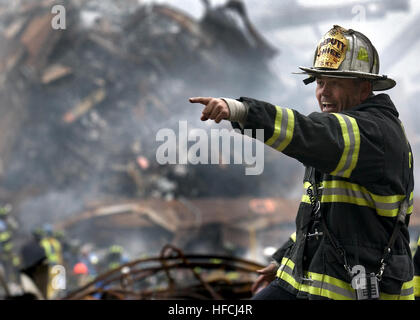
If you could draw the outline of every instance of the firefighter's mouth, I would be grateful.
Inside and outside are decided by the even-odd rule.
[[[336,112],[337,110],[337,105],[329,102],[322,102],[322,111],[325,112]]]

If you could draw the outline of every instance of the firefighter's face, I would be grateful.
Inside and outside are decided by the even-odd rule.
[[[359,81],[354,79],[323,77],[319,77],[315,80],[317,84],[316,89],[316,97],[322,112],[338,112],[346,110],[358,105],[368,97],[371,92],[371,84],[366,81]]]

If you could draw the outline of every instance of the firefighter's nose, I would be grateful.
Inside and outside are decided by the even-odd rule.
[[[324,85],[320,90],[320,93],[321,97],[329,97],[331,95],[331,91],[329,86],[328,85]]]

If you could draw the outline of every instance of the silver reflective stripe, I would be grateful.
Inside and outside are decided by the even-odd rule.
[[[414,201],[413,197],[410,201],[409,199],[408,205],[409,207],[413,205],[413,199]]]
[[[289,282],[286,280],[281,278],[281,274],[282,272],[286,273],[293,278],[296,283],[302,284],[302,280],[308,283],[303,285],[309,289],[301,290],[310,294],[319,295],[329,297],[333,294],[338,294],[345,297],[352,299],[356,299],[355,293],[348,290],[335,285],[324,281],[320,281],[316,280],[311,277],[311,273],[308,273],[309,279],[301,279],[301,281],[296,281],[293,275],[293,271],[288,265],[282,264],[279,268],[277,272],[277,276],[284,281]],[[311,288],[316,288],[321,290],[320,294],[312,292]],[[327,293],[323,295],[322,290],[330,291],[330,294]],[[300,288],[303,289],[304,287]]]
[[[316,280],[312,280],[311,286],[314,287],[327,290],[341,295],[352,299],[356,299],[356,295],[354,293],[347,290],[326,282],[321,282]]]
[[[408,296],[414,294],[414,287],[409,287],[411,288],[403,289],[402,288],[400,295],[403,296]]]
[[[283,271],[289,274],[290,275],[292,275],[293,270],[288,266],[283,264],[279,267],[277,272],[283,272]]]
[[[389,210],[398,209],[400,205],[400,201],[399,201],[392,203],[378,202],[373,199],[369,194],[363,192],[345,188],[324,188],[322,194],[323,195],[336,195],[349,196],[357,198],[361,198],[364,199],[372,204],[374,204],[376,208],[385,210]]]
[[[271,146],[275,149],[277,149],[280,145],[286,138],[288,123],[288,114],[287,110],[283,108],[279,108],[278,110],[277,108],[277,112],[282,112],[282,119],[281,123],[280,134],[278,138],[276,140]]]

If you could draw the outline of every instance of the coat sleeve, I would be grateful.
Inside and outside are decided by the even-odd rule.
[[[255,129],[264,129],[264,143],[269,146],[287,155],[296,159],[307,166],[311,166],[325,173],[346,178],[352,178],[369,182],[380,179],[384,161],[383,136],[381,131],[373,116],[367,112],[357,111],[348,111],[341,113],[330,113],[314,112],[307,116],[301,114],[293,109],[276,106],[269,103],[253,99],[243,97],[239,99],[248,106],[248,114],[243,129],[236,123],[232,123],[233,127],[240,129],[243,134],[247,134],[246,129],[251,129],[253,138],[258,138]]]
[[[288,239],[272,256],[273,260],[274,260],[279,264],[280,264],[283,257],[288,249],[294,245],[296,241],[296,232],[294,232]]]

